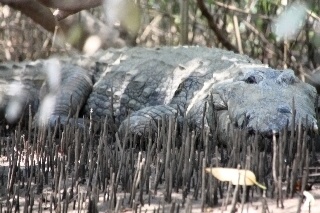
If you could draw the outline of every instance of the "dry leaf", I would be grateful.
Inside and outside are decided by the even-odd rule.
[[[236,184],[243,185],[254,185],[254,184],[265,190],[267,188],[256,181],[256,178],[253,172],[249,170],[241,170],[233,168],[228,168],[216,167],[214,168],[206,168],[205,170],[210,173],[219,180],[222,181],[229,181],[234,185],[238,185]]]

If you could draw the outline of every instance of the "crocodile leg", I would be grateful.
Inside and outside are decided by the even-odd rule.
[[[153,131],[157,131],[158,123],[161,119],[167,116],[174,116],[176,115],[178,111],[173,107],[169,105],[158,105],[156,106],[146,107],[140,110],[134,112],[129,115],[121,124],[119,128],[119,132],[123,135],[128,127],[128,132],[133,134],[142,135],[146,132]]]
[[[61,123],[64,124],[68,122],[68,118],[71,117],[76,116],[77,111],[82,108],[87,98],[91,92],[92,88],[92,81],[90,75],[88,71],[78,66],[72,65],[58,64],[52,65],[52,63],[47,66],[48,76],[47,80],[43,86],[41,91],[43,98],[38,117],[39,122],[43,124],[49,121],[49,125],[53,126],[59,117]],[[50,69],[53,69],[53,75]],[[54,66],[53,68],[49,66]],[[55,81],[58,80],[58,83]]]

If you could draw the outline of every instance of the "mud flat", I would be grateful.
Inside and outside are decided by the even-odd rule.
[[[158,134],[150,134],[145,137],[129,136],[125,137],[119,136],[106,124],[101,126],[101,132],[92,133],[91,129],[76,128],[70,125],[49,129],[16,127],[10,130],[1,129],[0,148],[0,210],[10,212],[14,211],[25,212],[37,211],[42,212],[231,212],[234,188],[220,182],[212,176],[205,172],[205,168],[217,166],[235,168],[239,165],[243,168],[248,168],[253,171],[259,182],[267,186],[266,199],[262,195],[262,191],[257,187],[251,187],[248,197],[240,193],[235,202],[235,209],[239,212],[296,212],[300,204],[302,212],[309,212],[307,204],[303,203],[302,193],[308,185],[313,184],[311,192],[315,199],[311,207],[311,213],[320,208],[320,188],[318,174],[318,156],[313,147],[315,141],[299,128],[299,132],[292,136],[285,132],[279,136],[269,149],[261,149],[256,142],[256,137],[243,141],[241,135],[245,133],[235,129],[234,137],[227,146],[217,145],[206,130],[198,132],[187,131],[188,128],[183,128],[183,132],[178,133],[175,128],[169,131],[174,125],[164,122]],[[222,207],[229,196],[227,208]]]

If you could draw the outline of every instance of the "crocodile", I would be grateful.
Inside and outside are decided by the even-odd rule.
[[[303,127],[314,130],[318,130],[315,109],[317,93],[315,88],[296,77],[293,70],[288,69],[282,70],[273,69],[247,56],[216,48],[198,47],[169,47],[149,48],[133,47],[135,48],[111,49],[104,51],[100,51],[92,55],[79,55],[20,63],[2,63],[0,69],[4,70],[0,76],[0,107],[3,116],[12,123],[21,116],[17,109],[25,109],[28,104],[32,105],[33,111],[49,111],[49,114],[44,113],[44,120],[53,125],[59,117],[61,122],[67,122],[69,116],[78,116],[80,108],[86,118],[90,116],[93,121],[100,121],[106,118],[121,130],[129,128],[130,132],[142,135],[147,130],[157,130],[158,121],[167,116],[185,117],[196,128],[201,128],[202,115],[205,114],[205,126],[212,129],[218,128],[219,141],[226,141],[230,136],[228,129],[230,125],[236,128],[245,129],[249,134],[256,133],[268,138],[274,133],[278,133],[288,125],[302,123]],[[13,92],[9,88],[10,82],[18,82],[20,90]],[[14,110],[13,117],[9,114]]]

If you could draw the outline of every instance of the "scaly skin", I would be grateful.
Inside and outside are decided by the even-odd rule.
[[[315,114],[315,102],[317,94],[315,88],[299,80],[294,74],[292,70],[274,70],[246,56],[218,49],[194,47],[182,47],[176,48],[164,47],[155,49],[135,48],[101,52],[89,57],[77,56],[61,60],[62,74],[62,79],[70,79],[65,73],[78,73],[70,80],[64,80],[56,93],[58,101],[51,120],[55,120],[58,114],[64,118],[69,110],[70,94],[73,94],[72,115],[82,103],[79,99],[86,100],[84,110],[88,116],[91,108],[94,121],[103,119],[107,116],[115,119],[116,125],[122,129],[129,124],[131,132],[142,134],[144,130],[149,128],[156,129],[157,120],[166,115],[186,114],[189,121],[199,127],[204,106],[207,102],[208,109],[206,113],[207,123],[212,129],[213,110],[217,113],[220,141],[228,140],[227,126],[231,124],[239,128],[247,129],[251,132],[258,132],[263,135],[271,135],[272,131],[278,132],[284,128],[287,124],[291,125],[293,111],[292,104],[293,98],[295,103],[296,117],[296,124],[300,119],[304,126],[313,129],[317,129]],[[126,116],[131,111],[130,118]],[[91,93],[91,83],[93,85]],[[76,64],[72,66],[67,64]]]

